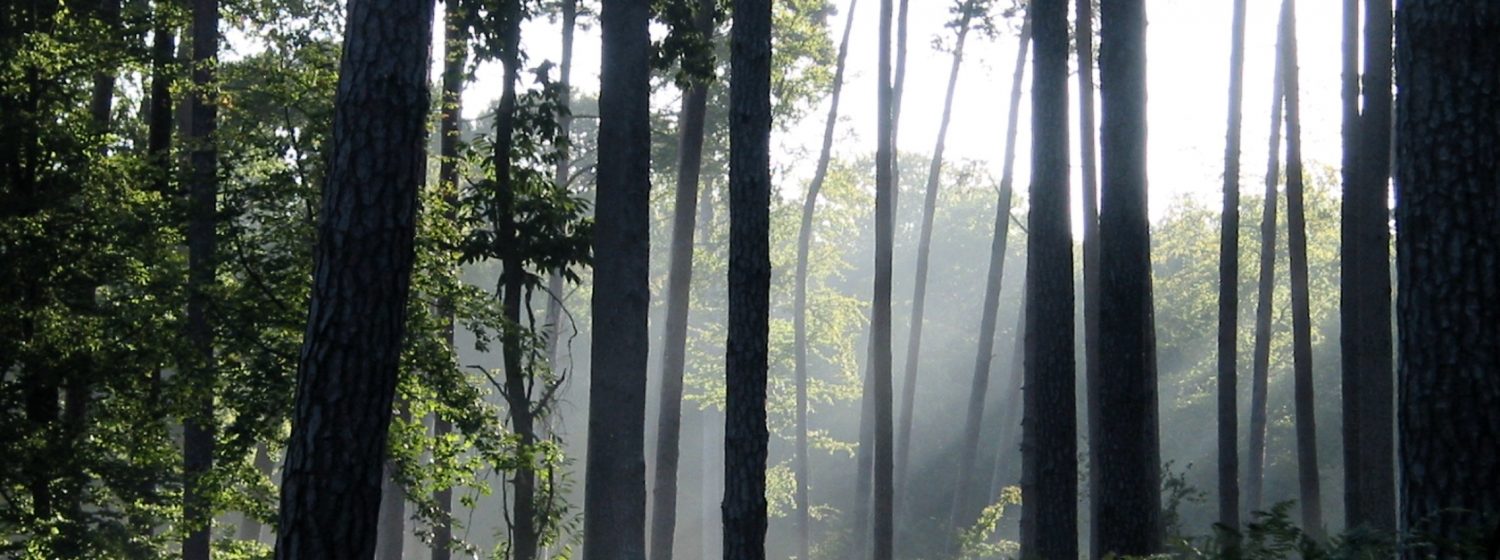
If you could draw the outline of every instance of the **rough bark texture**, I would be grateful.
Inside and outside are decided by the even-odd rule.
[[[464,27],[462,10],[457,2],[445,2],[443,15],[445,24],[444,51],[439,129],[439,166],[438,181],[449,208],[447,219],[456,222],[459,182],[459,157],[462,114],[462,93],[466,81],[465,68],[467,64],[469,36]],[[432,528],[432,560],[450,560],[452,551],[453,531],[452,517],[453,495],[451,486],[434,490],[433,499],[437,506],[438,523]],[[446,316],[445,336],[448,347],[455,352],[454,341],[455,324],[453,302],[444,300],[437,305]],[[442,438],[453,432],[453,427],[450,420],[435,413],[433,420],[433,433],[435,438]]]
[[[892,0],[881,0],[878,47],[876,185],[876,223],[875,272],[872,303],[871,334],[871,385],[873,389],[873,519],[872,560],[891,560],[893,555],[894,517],[892,410],[892,371],[891,342],[892,311],[891,307],[895,177],[894,96],[891,77],[891,40]]]
[[[858,0],[852,0],[847,8],[846,21],[838,52],[830,97],[830,107],[825,123],[824,134],[815,173],[805,195],[798,238],[794,301],[794,360],[796,391],[796,435],[794,465],[796,484],[794,499],[796,503],[797,543],[798,558],[806,559],[811,557],[811,528],[809,487],[811,474],[808,453],[808,443],[807,300],[808,265],[812,238],[813,219],[819,194],[826,179],[837,123],[850,37]]]
[[[1500,54],[1500,4],[1477,0],[1405,0],[1396,13],[1397,85],[1397,240],[1401,470],[1402,526],[1420,535],[1476,545],[1486,542],[1490,559],[1500,553],[1500,443],[1500,263],[1500,187]],[[1477,551],[1450,547],[1411,549],[1406,552],[1407,558],[1477,556]]]
[[[982,505],[975,495],[990,499],[991,495],[975,492],[974,473],[975,456],[979,447],[985,404],[994,355],[994,342],[998,319],[999,299],[1005,267],[1013,192],[1015,145],[1019,124],[1019,113],[1026,59],[1030,47],[1031,23],[1028,15],[1022,26],[1011,86],[1002,174],[996,209],[986,288],[979,329],[979,337],[967,411],[958,472],[950,515],[950,528],[969,528]]]
[[[726,350],[725,490],[723,504],[724,560],[764,560],[767,524],[766,465],[769,434],[766,421],[768,359],[770,262],[769,247],[770,153],[771,0],[734,0],[731,39],[730,128],[730,239],[728,273],[728,331]]]
[[[1283,59],[1283,74],[1285,98],[1288,221],[1289,267],[1293,321],[1294,399],[1300,505],[1304,530],[1316,537],[1322,537],[1321,491],[1318,469],[1314,391],[1312,373],[1312,355],[1306,221],[1303,196],[1303,163],[1301,158],[1299,84],[1294,0],[1284,0],[1281,26],[1280,55]]]
[[[187,314],[187,334],[191,357],[186,369],[193,383],[191,413],[183,419],[184,471],[184,525],[190,528],[183,542],[182,552],[184,560],[207,560],[210,556],[212,515],[211,500],[199,486],[212,465],[215,441],[213,394],[215,373],[213,320],[210,316],[210,289],[216,278],[217,151],[214,138],[217,122],[215,72],[218,56],[218,0],[194,0],[192,7],[192,78],[194,90],[188,97],[188,139],[190,168],[188,192],[189,222],[187,236],[189,268]]]
[[[918,245],[912,308],[910,316],[901,407],[896,437],[895,480],[899,481],[900,501],[906,503],[906,492],[910,487],[908,476],[910,445],[922,336],[928,272],[930,267],[931,242],[934,218],[939,189],[948,128],[951,119],[953,102],[963,58],[963,52],[974,10],[979,9],[971,2],[966,2],[959,8],[963,11],[959,18],[948,82],[935,146],[931,157],[924,198],[923,215]]]
[[[649,107],[649,2],[645,0],[605,0],[602,5],[601,26],[603,37],[599,125],[600,145],[612,147],[599,153],[594,252],[594,290],[592,302],[594,333],[609,333],[592,339],[588,439],[584,511],[584,560],[639,560],[645,557],[645,498],[644,433],[648,329],[650,144]]]
[[[1366,0],[1364,99],[1367,110],[1360,112],[1359,35],[1359,0],[1346,0],[1344,19],[1343,88],[1343,201],[1341,209],[1341,277],[1340,288],[1344,469],[1345,481],[1344,502],[1347,528],[1364,527],[1389,535],[1396,531],[1396,511],[1394,449],[1394,368],[1392,351],[1389,211],[1387,207],[1390,163],[1392,84],[1392,4],[1390,0]]]
[[[1100,417],[1109,419],[1099,433],[1096,471],[1099,477],[1096,527],[1100,530],[1093,556],[1097,558],[1107,554],[1143,556],[1161,552],[1160,467],[1157,416],[1157,394],[1148,209],[1146,94],[1146,20],[1143,0],[1105,0],[1101,5],[1101,96],[1103,108],[1101,138],[1103,183],[1100,222],[1101,313],[1100,322],[1101,388],[1097,395]]]
[[[1284,91],[1282,76],[1283,70],[1280,57],[1275,58],[1273,74],[1273,93],[1267,167],[1264,177],[1265,188],[1260,228],[1259,269],[1253,347],[1252,382],[1245,488],[1245,507],[1250,513],[1261,509],[1266,442],[1269,367],[1275,272],[1277,203],[1281,164],[1280,153]]]
[[[663,339],[661,380],[655,456],[653,501],[651,509],[650,556],[651,560],[670,560],[673,556],[678,490],[677,486],[682,412],[683,379],[692,274],[695,226],[709,83],[704,79],[695,79],[684,94],[679,121],[678,156],[670,260],[666,296],[667,306]],[[698,3],[694,24],[697,32],[711,40],[714,29],[714,0],[703,0]]]
[[[1067,97],[1069,38],[1066,0],[1034,0],[1029,7],[1033,28],[1032,146],[1032,178],[1027,250],[1026,303],[1027,326],[1023,431],[1023,470],[1022,555],[1039,558],[1076,558],[1078,554],[1077,523],[1077,431],[1075,386],[1073,257],[1069,210],[1069,145]]]
[[[284,472],[276,558],[372,558],[387,436],[391,416],[410,285],[417,193],[425,179],[426,126],[430,94],[427,82],[433,6],[429,0],[350,0],[335,111],[327,182],[324,189],[308,328],[299,364],[296,401]]]
[[[1219,265],[1218,340],[1218,471],[1219,523],[1236,531],[1239,525],[1238,432],[1238,381],[1237,377],[1239,292],[1239,188],[1243,94],[1246,0],[1234,0],[1231,36],[1229,103],[1225,150]]]

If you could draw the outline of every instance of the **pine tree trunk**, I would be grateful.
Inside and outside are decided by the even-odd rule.
[[[994,342],[998,319],[1000,293],[1005,269],[1013,192],[1015,145],[1019,124],[1019,112],[1026,58],[1029,50],[1031,30],[1029,16],[1023,24],[1019,38],[1018,51],[1011,87],[1002,175],[997,202],[985,295],[979,329],[979,337],[966,417],[964,438],[960,447],[960,462],[950,514],[950,527],[960,530],[970,525],[982,505],[975,503],[974,465],[979,447],[986,399],[994,354]]]
[[[1235,0],[1231,36],[1230,75],[1228,121],[1226,136],[1219,264],[1218,381],[1218,469],[1219,523],[1237,531],[1239,526],[1238,430],[1238,380],[1237,376],[1239,292],[1239,224],[1241,135],[1243,112],[1243,88],[1246,0]]]
[[[694,80],[684,93],[679,122],[677,174],[669,273],[666,298],[667,304],[663,341],[662,376],[655,459],[650,556],[652,560],[672,560],[676,524],[683,385],[697,207],[705,128],[708,87],[707,77]],[[694,24],[696,31],[712,41],[715,7],[712,0],[698,2]]]
[[[966,41],[974,11],[978,9],[973,3],[965,3],[959,8],[962,12],[959,21],[938,135],[931,158],[924,199],[923,215],[918,246],[913,298],[908,335],[901,409],[896,437],[895,478],[898,483],[900,503],[905,504],[907,499],[910,445],[921,345],[928,273],[930,266],[931,241],[949,123]]]
[[[808,453],[808,441],[807,300],[808,267],[817,198],[826,179],[838,117],[850,37],[858,0],[851,0],[847,10],[845,25],[837,57],[828,113],[819,157],[813,178],[808,187],[804,202],[798,239],[794,302],[794,360],[796,391],[796,435],[794,463],[796,483],[795,491],[798,559],[811,558],[811,528],[809,487],[811,474]]]
[[[192,6],[192,78],[194,90],[188,97],[189,130],[187,141],[190,151],[188,250],[189,255],[187,319],[187,332],[191,356],[187,369],[193,389],[191,412],[183,421],[184,461],[184,525],[189,528],[182,546],[184,560],[207,560],[210,555],[210,533],[213,509],[204,477],[212,466],[215,441],[213,394],[215,381],[213,321],[209,316],[211,304],[209,293],[216,277],[215,252],[216,241],[217,155],[214,136],[217,122],[216,97],[213,93],[218,54],[218,0],[194,0]]]
[[[649,210],[650,170],[649,79],[650,9],[648,0],[604,0],[601,13],[603,40],[599,126],[600,144],[615,147],[599,153],[594,252],[593,324],[595,333],[611,333],[592,340],[584,522],[584,560],[639,560],[645,557],[645,499],[644,435],[649,289]]]
[[[1101,95],[1103,108],[1101,138],[1103,183],[1100,222],[1100,267],[1103,272],[1100,297],[1101,387],[1098,396],[1099,417],[1109,419],[1100,431],[1096,470],[1099,479],[1095,522],[1101,531],[1093,555],[1096,559],[1108,554],[1144,556],[1162,551],[1157,395],[1148,209],[1146,94],[1145,9],[1141,0],[1103,2],[1101,14]]]
[[[297,395],[283,478],[277,558],[368,558],[373,556],[384,452],[392,411],[413,261],[417,194],[425,178],[426,126],[430,95],[427,81],[433,5],[424,0],[352,0],[349,5],[334,117],[328,176],[323,198],[310,317],[299,366]]]
[[[892,408],[891,306],[895,176],[895,138],[893,134],[895,117],[894,95],[891,76],[891,54],[892,0],[882,0],[880,14],[877,97],[876,206],[875,275],[874,280],[871,328],[871,374],[873,390],[873,541],[873,560],[891,560],[893,555],[894,515]]]
[[[1407,548],[1406,558],[1477,556],[1478,550],[1460,551],[1452,546],[1457,543],[1483,544],[1490,559],[1500,552],[1500,454],[1500,309],[1496,262],[1500,262],[1500,230],[1494,221],[1500,212],[1500,104],[1500,6],[1490,2],[1447,0],[1404,0],[1396,12],[1396,52],[1398,165],[1396,188],[1400,412],[1402,526],[1447,545]]]
[[[1024,404],[1023,473],[1022,554],[1039,558],[1076,558],[1078,554],[1077,529],[1077,449],[1074,338],[1074,306],[1072,244],[1068,200],[1069,166],[1067,93],[1069,38],[1066,0],[1035,0],[1029,7],[1033,28],[1032,143],[1033,147],[1026,286],[1027,328]]]
[[[1091,497],[1098,495],[1098,479],[1092,465],[1096,465],[1098,431],[1103,425],[1099,415],[1097,392],[1100,388],[1099,374],[1100,368],[1098,335],[1099,327],[1099,283],[1098,184],[1094,70],[1093,19],[1095,12],[1095,0],[1076,0],[1075,5],[1075,42],[1078,65],[1081,162],[1083,239],[1082,245],[1083,297],[1086,413],[1089,447],[1090,470],[1086,473],[1088,484],[1091,550],[1098,548],[1097,501]]]
[[[1344,106],[1343,203],[1341,209],[1341,273],[1340,290],[1344,457],[1346,527],[1363,527],[1390,535],[1396,531],[1394,444],[1394,380],[1392,359],[1389,213],[1387,208],[1391,137],[1392,7],[1390,0],[1366,0],[1365,35],[1365,112],[1360,111],[1359,37],[1360,25],[1358,0],[1346,0],[1344,18],[1343,95]]]
[[[1252,512],[1261,510],[1266,447],[1269,366],[1275,277],[1278,187],[1281,168],[1280,151],[1284,103],[1283,66],[1280,57],[1275,57],[1273,74],[1273,91],[1267,167],[1264,179],[1265,188],[1260,228],[1260,242],[1257,304],[1253,345],[1252,388],[1247,455],[1248,461],[1245,484],[1245,508]]]
[[[1299,490],[1303,529],[1315,538],[1322,538],[1321,494],[1318,468],[1314,391],[1312,373],[1312,356],[1306,222],[1303,195],[1303,167],[1301,155],[1297,50],[1294,0],[1285,0],[1283,6],[1282,39],[1279,43],[1280,56],[1284,58],[1283,74],[1286,102],[1287,161],[1288,239],[1293,321],[1294,394],[1295,423],[1298,455]]]
[[[459,157],[462,116],[462,94],[465,84],[465,71],[468,55],[468,34],[463,21],[464,14],[457,2],[445,2],[444,7],[444,42],[439,129],[439,186],[448,208],[445,219],[451,223],[456,222],[459,187]],[[451,487],[443,487],[434,491],[433,499],[437,507],[437,522],[433,529],[431,545],[432,560],[450,560],[452,550],[452,516],[453,496]],[[445,299],[436,305],[445,317],[444,333],[447,346],[456,356],[454,302]],[[438,414],[433,414],[433,436],[440,440],[452,433],[452,422]]]

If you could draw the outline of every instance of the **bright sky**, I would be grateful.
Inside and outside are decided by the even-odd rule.
[[[1231,0],[1148,0],[1149,173],[1152,214],[1158,216],[1172,199],[1185,194],[1211,203],[1220,196],[1226,121],[1231,15]],[[971,37],[960,79],[948,144],[949,157],[986,161],[998,180],[1009,87],[1018,40],[1007,30],[994,39]],[[1304,152],[1306,161],[1335,165],[1339,160],[1340,5],[1332,0],[1306,0],[1297,4]],[[899,141],[902,150],[929,153],[935,141],[951,57],[932,48],[935,37],[951,40],[945,27],[950,0],[911,0],[908,71]],[[1247,27],[1242,192],[1258,192],[1265,167],[1277,18],[1280,1],[1250,0]],[[874,151],[878,0],[865,0],[859,4],[851,45],[837,156],[853,157]],[[600,60],[597,24],[579,31],[575,48],[575,89],[597,92]],[[800,147],[814,154],[821,139],[826,103],[774,141],[783,151],[772,156],[784,162],[796,159],[787,149]],[[561,40],[557,24],[543,20],[527,25],[523,39],[534,62],[558,58]],[[465,116],[474,117],[498,95],[499,66],[487,63],[465,94]],[[1029,99],[1023,97],[1016,184],[1024,187],[1029,168]],[[1072,113],[1069,129],[1074,147],[1073,169],[1078,173],[1076,79],[1069,83]],[[841,12],[830,19],[836,41],[849,0],[834,0]],[[789,177],[800,185],[811,173],[811,162],[805,162]],[[799,186],[783,185],[785,194],[801,192]]]

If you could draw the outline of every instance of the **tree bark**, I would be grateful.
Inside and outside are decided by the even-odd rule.
[[[1396,11],[1397,151],[1396,213],[1398,290],[1400,439],[1402,526],[1442,544],[1406,549],[1406,558],[1457,557],[1478,553],[1454,548],[1457,543],[1485,544],[1490,559],[1500,552],[1500,456],[1500,326],[1500,284],[1496,264],[1500,259],[1500,230],[1494,222],[1500,211],[1500,113],[1500,73],[1500,7],[1490,2],[1449,0],[1405,0]]]
[[[703,150],[709,77],[696,77],[684,93],[679,122],[677,177],[667,294],[667,306],[663,339],[662,375],[655,458],[650,553],[651,560],[672,560],[678,491],[677,485],[682,411],[683,380],[692,273],[696,214]],[[715,0],[699,0],[694,19],[694,29],[711,43],[714,32]]]
[[[644,419],[648,341],[650,138],[649,111],[649,2],[645,0],[604,0],[600,19],[603,36],[599,132],[601,145],[613,147],[599,152],[596,220],[594,232],[595,282],[592,305],[595,333],[610,333],[592,340],[588,443],[584,515],[584,560],[637,560],[645,558],[645,506]]]
[[[1035,0],[1029,7],[1033,28],[1032,136],[1033,140],[1031,201],[1028,225],[1027,311],[1022,489],[1026,505],[1022,514],[1022,554],[1039,558],[1076,558],[1078,554],[1077,529],[1077,433],[1075,384],[1073,260],[1069,212],[1069,148],[1067,94],[1069,35],[1066,0]]]
[[[1364,99],[1368,110],[1360,112],[1359,35],[1359,1],[1346,0],[1344,18],[1343,94],[1344,98],[1343,203],[1341,209],[1341,273],[1340,290],[1345,496],[1346,527],[1364,527],[1387,535],[1396,532],[1394,441],[1394,381],[1392,357],[1389,212],[1387,208],[1391,145],[1392,9],[1391,0],[1366,0]]]
[[[1298,462],[1300,504],[1304,531],[1315,538],[1323,537],[1320,484],[1318,470],[1314,391],[1312,373],[1312,356],[1306,224],[1300,134],[1299,72],[1298,67],[1294,0],[1284,0],[1280,48],[1282,58],[1286,113],[1287,179],[1289,261],[1293,317],[1294,401]]]
[[[923,215],[918,245],[913,297],[908,336],[901,409],[896,437],[895,476],[901,503],[905,504],[907,499],[910,445],[921,346],[928,272],[930,267],[931,241],[949,123],[951,119],[953,102],[963,58],[963,51],[975,10],[982,9],[972,2],[961,3],[956,38],[938,134],[930,162],[923,207]]]
[[[1100,429],[1097,458],[1098,489],[1096,526],[1101,530],[1093,556],[1099,558],[1107,554],[1145,556],[1162,551],[1156,366],[1148,212],[1145,19],[1144,1],[1139,0],[1112,0],[1101,3],[1102,175],[1104,179],[1101,203],[1100,228],[1101,309],[1100,324],[1101,389],[1098,393],[1099,416],[1110,420]]]
[[[1089,447],[1088,491],[1090,508],[1090,550],[1098,549],[1097,507],[1098,477],[1093,466],[1098,464],[1095,456],[1102,420],[1099,415],[1097,393],[1100,389],[1099,330],[1099,259],[1098,184],[1094,70],[1093,19],[1096,1],[1092,0],[1076,0],[1075,5],[1075,29],[1074,34],[1078,64],[1082,195],[1083,269],[1083,298],[1086,413]]]
[[[409,292],[418,191],[425,179],[426,122],[430,95],[427,80],[433,6],[429,0],[350,0],[336,101],[327,184],[324,193],[309,321],[299,366],[296,402],[283,479],[277,558],[368,558],[374,555],[376,516],[381,493],[382,463],[392,411]]]
[[[190,165],[188,245],[187,334],[190,351],[187,371],[192,379],[191,412],[183,419],[184,471],[184,523],[188,530],[181,551],[185,560],[207,560],[210,555],[213,507],[205,477],[212,466],[215,442],[214,399],[215,372],[213,320],[210,316],[210,291],[216,276],[217,153],[215,135],[217,122],[215,72],[218,56],[218,0],[194,0],[192,7],[192,78],[194,90],[188,99]]]
[[[1238,380],[1237,376],[1239,292],[1240,162],[1242,133],[1246,0],[1234,0],[1231,37],[1230,74],[1228,120],[1225,146],[1223,196],[1221,215],[1218,310],[1218,468],[1219,524],[1237,531],[1239,526],[1238,427]]]
[[[116,79],[114,63],[106,63],[107,68],[101,70],[95,74],[90,102],[91,119],[96,131],[101,134],[108,133],[110,129]],[[108,42],[123,41],[120,32],[121,0],[101,0],[96,7],[95,17],[110,34],[104,41]],[[119,50],[123,44],[117,44],[112,47]]]
[[[1279,55],[1275,58],[1273,74],[1273,96],[1267,167],[1264,179],[1265,188],[1260,228],[1260,244],[1255,331],[1253,340],[1252,389],[1248,441],[1245,506],[1252,513],[1261,509],[1266,444],[1269,366],[1275,277],[1278,187],[1280,176],[1280,151],[1284,102],[1283,65]]]
[[[974,472],[975,456],[979,448],[985,405],[994,354],[994,341],[997,328],[1000,295],[1005,268],[1013,191],[1015,144],[1019,126],[1019,113],[1026,59],[1029,50],[1031,35],[1030,17],[1026,16],[1018,40],[1018,52],[1011,85],[1002,174],[997,202],[984,303],[981,312],[978,343],[965,424],[964,438],[960,447],[960,462],[950,514],[950,526],[957,531],[969,527],[976,515]]]
[[[795,491],[798,559],[811,558],[811,528],[809,487],[811,474],[808,453],[808,445],[807,298],[808,267],[817,198],[826,179],[838,117],[850,37],[858,0],[852,0],[847,8],[846,21],[837,56],[830,101],[819,158],[805,196],[798,238],[794,301],[794,351],[796,394],[796,435],[794,464],[796,483]]]
[[[465,27],[463,11],[458,2],[444,2],[444,60],[442,74],[439,132],[439,187],[447,205],[446,220],[456,223],[460,175],[459,171],[462,113],[462,94],[466,81],[465,68],[467,64],[469,35]],[[432,560],[450,560],[452,551],[453,531],[452,515],[453,495],[451,486],[434,490],[433,499],[437,506],[437,524],[433,528],[431,547]],[[454,335],[455,331],[454,301],[439,301],[438,308],[445,316],[445,337],[448,349],[456,354]],[[433,414],[433,435],[440,440],[452,433],[452,422],[439,414]]]
[[[893,555],[894,521],[892,410],[891,305],[895,178],[894,95],[891,76],[891,39],[892,0],[881,0],[878,48],[876,184],[876,209],[875,272],[873,292],[871,338],[871,374],[873,390],[873,533],[873,560],[891,560]]]

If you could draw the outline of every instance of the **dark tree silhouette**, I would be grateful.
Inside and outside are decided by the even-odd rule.
[[[449,210],[446,219],[456,223],[459,186],[459,157],[462,116],[462,94],[466,80],[465,69],[467,64],[469,35],[464,22],[464,12],[458,2],[444,2],[445,29],[439,129],[439,166],[438,181]],[[437,507],[438,522],[433,528],[431,547],[433,560],[450,560],[452,550],[452,518],[453,496],[451,487],[443,487],[434,491],[432,498]],[[445,336],[448,347],[453,350],[455,326],[453,301],[438,302],[438,308],[445,316]],[[439,414],[433,414],[433,434],[437,439],[452,433],[452,421]]]
[[[1276,56],[1273,73],[1273,91],[1267,167],[1264,179],[1265,188],[1260,228],[1259,269],[1253,347],[1252,382],[1244,508],[1251,511],[1261,510],[1262,502],[1263,475],[1265,463],[1269,368],[1277,230],[1277,204],[1281,162],[1280,152],[1284,95],[1282,60]]]
[[[1218,329],[1218,463],[1219,523],[1236,530],[1239,526],[1238,429],[1237,379],[1239,290],[1239,186],[1242,122],[1246,0],[1234,0],[1231,36],[1229,103],[1225,150],[1223,196],[1220,241]]]
[[[416,0],[350,0],[336,100],[327,182],[324,191],[309,319],[299,366],[295,408],[283,477],[276,558],[368,558],[373,556],[386,439],[391,417],[409,293],[418,191],[425,179],[425,144],[430,92],[427,80],[433,11],[431,2]]]
[[[873,398],[873,520],[872,559],[877,560],[891,560],[893,556],[894,516],[892,405],[892,311],[891,307],[895,177],[894,96],[891,75],[891,40],[892,0],[881,0],[878,48],[877,99],[876,200],[875,221],[876,225],[875,264],[871,326],[871,382]],[[856,542],[864,537],[856,532]]]
[[[209,560],[211,543],[212,504],[205,478],[212,467],[215,443],[213,388],[215,379],[214,338],[210,291],[217,273],[215,266],[218,180],[217,149],[213,138],[217,125],[217,98],[214,85],[218,56],[218,0],[193,0],[191,29],[193,92],[187,96],[187,142],[189,152],[188,231],[187,338],[191,350],[186,369],[192,380],[194,389],[189,413],[183,418],[184,525],[188,528],[182,550],[184,560]],[[106,122],[109,108],[107,101],[102,110]]]
[[[1026,301],[1027,324],[1023,434],[1023,500],[1021,544],[1024,556],[1040,558],[1077,558],[1077,433],[1075,384],[1073,261],[1069,209],[1069,146],[1067,100],[1069,41],[1066,0],[1035,0],[1028,6],[1033,27],[1032,146],[1032,178],[1027,250]]]
[[[1476,551],[1461,551],[1453,545],[1484,542],[1492,559],[1500,550],[1500,453],[1500,317],[1500,267],[1500,229],[1495,226],[1500,206],[1500,80],[1500,4],[1474,0],[1404,0],[1396,11],[1397,157],[1396,205],[1398,300],[1402,526],[1438,541],[1438,548],[1413,547],[1404,552],[1407,558],[1474,556]]]

